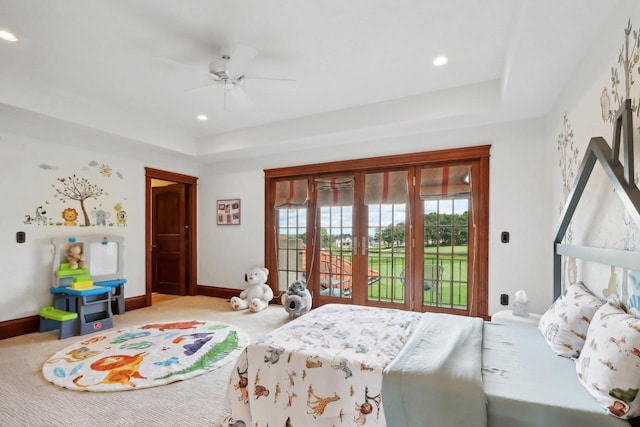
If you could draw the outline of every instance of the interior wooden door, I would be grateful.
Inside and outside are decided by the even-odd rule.
[[[152,288],[153,292],[177,295],[186,295],[186,273],[188,228],[186,210],[186,193],[184,184],[176,184],[167,186],[153,188],[152,224]]]

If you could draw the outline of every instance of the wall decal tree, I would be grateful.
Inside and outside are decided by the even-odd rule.
[[[579,151],[574,142],[574,132],[569,120],[567,111],[564,113],[562,129],[557,138],[557,149],[560,154],[559,166],[561,171],[562,181],[563,200],[560,203],[559,212],[563,211],[565,203],[568,197],[575,179],[575,175],[579,160]],[[575,259],[564,257],[563,262],[563,270],[565,273],[565,283],[574,283],[577,275]],[[565,234],[565,242],[570,244],[573,240],[573,233],[570,223]]]
[[[640,68],[636,68],[640,60],[640,32],[634,30],[629,19],[627,27],[624,30],[625,36],[623,44],[619,51],[618,62],[617,66],[611,67],[610,91],[605,87],[601,95],[600,101],[603,121],[607,122],[614,123],[616,118],[615,116],[625,99],[631,99],[632,103],[632,111],[635,111],[637,116],[640,112],[638,109],[638,97],[634,97],[632,93],[632,87],[635,83],[634,72],[640,73]],[[623,81],[620,80],[622,75]]]
[[[53,196],[65,203],[66,200],[70,200],[79,201],[84,218],[84,226],[90,226],[91,224],[85,205],[85,200],[92,198],[97,200],[97,198],[103,195],[104,190],[96,185],[91,183],[85,178],[79,177],[75,175],[65,178],[58,178],[59,186],[52,184],[56,194]]]
[[[640,117],[640,91],[634,90],[635,79],[634,74],[640,74],[640,31],[634,30],[629,18],[627,26],[624,30],[625,37],[619,52],[617,66],[611,67],[611,87],[610,94],[605,86],[600,99],[603,121],[613,123],[616,119],[616,114],[625,99],[631,99],[632,111],[636,112],[636,117]],[[637,226],[625,210],[623,216],[625,227],[624,249],[633,250],[637,247],[639,230]],[[634,131],[634,139],[640,138],[640,129],[636,120],[636,127]],[[640,180],[637,168],[633,179],[637,186]],[[624,79],[621,83],[620,76]]]

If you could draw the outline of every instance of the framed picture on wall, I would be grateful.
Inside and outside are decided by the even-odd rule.
[[[241,217],[240,216],[240,199],[229,199],[225,200],[217,200],[217,225],[239,225]]]

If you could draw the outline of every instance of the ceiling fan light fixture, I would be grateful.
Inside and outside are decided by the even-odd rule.
[[[438,56],[433,60],[433,65],[436,66],[442,66],[448,63],[448,59],[446,56],[442,55]]]
[[[17,41],[17,37],[11,33],[7,31],[3,30],[0,30],[0,38],[7,41],[12,42],[13,42]]]

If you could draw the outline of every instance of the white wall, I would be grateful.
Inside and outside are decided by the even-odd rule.
[[[144,242],[145,166],[193,175],[198,172],[195,162],[155,150],[126,150],[117,137],[110,138],[104,134],[94,135],[84,133],[82,137],[88,137],[86,144],[89,148],[65,144],[65,140],[73,140],[79,136],[72,132],[52,133],[46,139],[30,136],[21,136],[3,131],[0,135],[0,185],[3,197],[3,212],[0,218],[0,264],[3,282],[0,297],[0,321],[35,315],[43,307],[52,304],[52,296],[49,291],[52,260],[51,238],[94,234],[123,236],[125,240],[125,278],[129,281],[125,287],[125,297],[145,295],[145,247]],[[62,222],[60,202],[56,202],[52,185],[73,174],[80,176],[90,175],[90,181],[96,181],[110,194],[86,201],[88,211],[99,206],[113,215],[107,222],[114,222],[113,200],[123,201],[127,215],[127,226],[74,226],[54,225]],[[40,205],[44,205],[51,220],[50,225],[24,224],[25,215],[30,214]],[[91,162],[108,165],[113,171],[111,177],[96,178],[95,167],[89,166]],[[16,243],[16,231],[26,231],[26,243]],[[78,202],[69,201],[63,205],[80,210]],[[41,168],[43,164],[55,167],[56,169]],[[102,144],[93,144],[99,140]]]
[[[262,170],[258,169],[218,174],[216,168],[208,168],[199,173],[198,218],[198,283],[204,285],[242,289],[244,285],[244,274],[254,267],[264,265],[264,182]],[[216,200],[241,198],[241,225],[217,225],[216,214]]]
[[[489,313],[502,309],[499,304],[499,296],[502,292],[512,295],[519,289],[525,289],[532,300],[531,309],[535,311],[546,309],[552,300],[551,271],[551,241],[547,174],[543,167],[545,151],[543,120],[530,120],[505,124],[427,134],[408,135],[341,146],[337,138],[329,149],[300,149],[281,155],[211,164],[201,167],[199,175],[200,200],[199,283],[205,285],[243,288],[243,274],[250,268],[263,263],[264,257],[263,229],[264,225],[264,169],[357,158],[426,151],[456,147],[491,144],[490,178]],[[242,225],[233,227],[215,225],[214,204],[216,199],[242,197]],[[512,243],[500,244],[500,231],[510,231]]]

